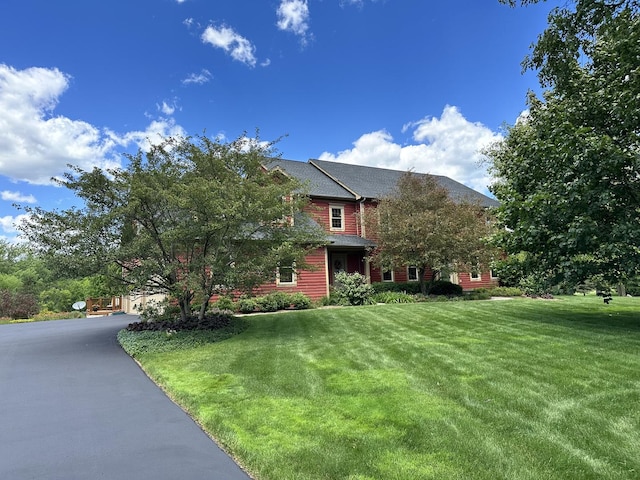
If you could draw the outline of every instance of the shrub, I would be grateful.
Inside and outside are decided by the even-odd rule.
[[[258,311],[265,312],[274,312],[279,310],[279,304],[277,298],[272,295],[267,295],[256,298],[256,300]]]
[[[323,306],[332,306],[339,305],[340,303],[338,298],[335,294],[335,293],[332,288],[331,294],[329,296],[325,296],[320,299],[320,305]]]
[[[516,287],[494,287],[488,290],[491,296],[508,297],[513,297],[522,296],[523,294],[522,290]]]
[[[194,316],[188,317],[185,321],[181,321],[179,317],[156,319],[153,321],[145,321],[135,322],[128,325],[127,330],[132,331],[158,331],[165,330],[170,331],[201,330],[213,330],[227,327],[232,324],[234,318],[232,312],[228,310],[221,310],[214,308],[207,313],[205,317],[201,320]]]
[[[435,281],[432,287],[429,292],[430,295],[459,296],[463,294],[463,290],[461,286],[445,280],[439,280]]]
[[[236,307],[232,297],[225,295],[219,297],[217,301],[213,303],[213,307],[222,310],[226,310],[235,311]]]
[[[300,292],[297,292],[290,295],[290,303],[293,308],[297,310],[308,309],[312,307],[312,303],[309,297]]]
[[[283,292],[273,292],[255,298],[245,297],[240,298],[236,305],[241,313],[266,312],[273,312],[292,308],[298,310],[312,308],[312,303],[309,297],[300,292],[289,293]]]
[[[149,301],[144,306],[135,308],[139,311],[139,315],[142,322],[169,321],[174,320],[180,316],[180,310],[178,306],[170,303],[168,299],[160,301]]]
[[[206,344],[225,340],[244,331],[250,325],[245,320],[233,317],[227,326],[210,330],[195,329],[189,330],[178,330],[171,328],[164,331],[133,331],[129,329],[120,330],[117,337],[119,342],[128,354],[135,358],[145,353],[150,352],[156,353],[161,352],[175,351],[180,349],[191,348]]]
[[[408,293],[388,291],[386,292],[375,293],[372,298],[374,302],[379,303],[383,303],[387,304],[394,303],[415,303],[416,301],[415,296],[407,294]]]
[[[341,302],[347,305],[363,305],[371,303],[374,291],[372,286],[368,284],[365,276],[357,272],[349,274],[345,272],[340,272],[335,275],[336,283],[334,288],[334,292]]]
[[[492,295],[491,294],[487,289],[481,288],[470,292],[466,294],[464,298],[467,300],[486,300],[490,299]]]
[[[9,290],[0,290],[0,317],[16,319],[26,319],[37,313],[39,309],[36,297],[32,294],[13,292]]]
[[[32,317],[34,321],[44,321],[64,319],[81,318],[85,318],[87,314],[83,311],[59,312],[53,312],[45,310],[41,311]]]
[[[238,308],[241,313],[252,313],[256,311],[258,307],[258,303],[257,303],[256,299],[251,298],[247,297],[239,298],[238,304]]]
[[[396,283],[392,282],[375,282],[372,285],[376,293],[387,292],[399,292],[416,295],[421,293],[419,282],[400,282]],[[443,280],[436,280],[433,284],[429,292],[430,295],[435,295],[458,296],[462,295],[462,287],[449,281]]]
[[[376,282],[372,284],[372,287],[376,293],[387,292],[400,292],[410,294],[416,294],[420,293],[420,287],[419,282]]]

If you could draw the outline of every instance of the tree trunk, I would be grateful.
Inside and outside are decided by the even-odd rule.
[[[209,305],[209,298],[207,298],[207,299],[203,301],[201,305],[199,310],[198,317],[199,320],[203,320],[204,318]]]
[[[619,282],[617,286],[617,292],[618,296],[625,297],[626,295],[626,288],[624,284],[625,283]]]
[[[191,313],[191,304],[190,306],[191,296],[189,295],[183,295],[178,299],[178,303],[180,310],[180,320],[185,323],[187,319]]]
[[[420,266],[419,268],[418,266],[418,275],[421,293],[426,296],[428,293],[426,284],[425,279],[425,273],[426,269],[424,266]]]
[[[425,286],[426,291],[425,295],[428,295],[431,291],[435,282],[435,278],[439,272],[440,271],[433,268],[431,268],[431,274],[428,285]],[[423,274],[424,276],[424,271]]]

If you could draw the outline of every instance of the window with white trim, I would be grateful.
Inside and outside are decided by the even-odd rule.
[[[345,227],[344,216],[345,218],[344,205],[330,205],[329,208],[330,219],[329,217],[330,227],[330,231],[344,231]]]
[[[493,281],[494,280],[498,279],[498,277],[495,273],[494,270],[490,270],[490,277]]]
[[[276,284],[279,286],[287,286],[296,285],[297,280],[295,270],[295,264],[291,265],[285,266],[279,266],[276,275]]]
[[[415,266],[408,266],[407,269],[407,280],[411,282],[419,280],[418,275],[418,268]]]
[[[393,270],[383,270],[382,275],[382,281],[385,282],[393,282],[394,280],[394,274]]]
[[[473,281],[481,281],[481,274],[479,270],[475,269],[470,272],[470,280]]]

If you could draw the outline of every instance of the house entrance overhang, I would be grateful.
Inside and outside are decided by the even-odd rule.
[[[367,258],[369,251],[375,247],[375,242],[355,235],[330,235],[330,242],[327,247],[329,274],[329,281],[332,286],[335,281],[335,277],[336,273],[341,272],[353,273],[357,272],[368,277],[370,276],[369,263]]]

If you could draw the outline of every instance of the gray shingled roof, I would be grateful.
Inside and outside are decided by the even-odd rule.
[[[369,239],[364,238],[357,235],[352,235],[339,234],[335,235],[328,235],[328,240],[332,246],[337,247],[357,247],[359,248],[374,247],[376,246],[375,242]]]
[[[356,196],[323,173],[317,168],[310,163],[283,159],[273,159],[264,165],[270,170],[274,168],[279,167],[287,173],[307,185],[309,195],[313,197],[319,197],[348,200],[355,200]]]
[[[407,172],[396,170],[363,166],[313,159],[308,162],[314,165],[336,181],[359,197],[378,199],[392,194],[400,178]],[[453,199],[477,202],[486,207],[494,207],[500,205],[497,201],[447,177],[432,175],[442,186],[448,190]],[[426,175],[417,172],[416,175]]]

